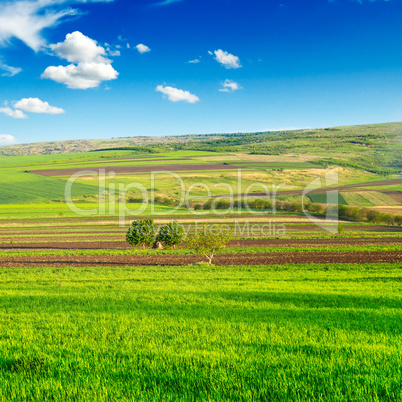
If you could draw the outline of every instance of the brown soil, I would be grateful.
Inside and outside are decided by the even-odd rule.
[[[132,166],[126,166],[94,167],[90,167],[89,169],[79,168],[43,170],[32,170],[31,173],[46,176],[70,176],[76,173],[88,170],[99,172],[99,169],[105,169],[107,174],[114,171],[116,174],[123,173],[146,173],[162,171],[174,172],[185,171],[198,171],[221,170],[231,170],[236,169],[236,167],[222,164],[164,164],[166,165]]]
[[[402,191],[382,191],[382,192],[390,197],[399,203],[402,204]]]
[[[87,166],[99,165],[95,168],[103,168],[103,165],[120,163],[118,162],[123,161],[141,161],[145,160],[145,162],[150,162],[149,159],[151,159],[153,163],[156,161],[161,162],[182,161],[191,160],[191,158],[180,158],[168,159],[158,158],[154,155],[155,156],[149,155],[151,156],[131,157],[122,157],[110,158],[101,160],[97,160],[85,161],[69,162],[68,164],[72,166],[77,165],[81,165],[85,164],[85,166],[89,165]]]
[[[402,252],[396,251],[383,251],[379,252],[319,252],[297,253],[269,253],[247,254],[221,254],[216,256],[213,264],[220,265],[272,265],[276,264],[325,263],[333,264],[342,263],[402,263]],[[138,255],[136,256],[55,256],[33,257],[10,257],[2,258],[0,263],[2,267],[27,267],[50,266],[125,266],[129,265],[134,266],[178,266],[197,263],[204,260],[200,257],[192,255],[187,256],[179,255],[149,256],[151,255]]]

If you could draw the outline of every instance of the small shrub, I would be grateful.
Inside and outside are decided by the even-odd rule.
[[[157,241],[161,242],[166,247],[174,247],[181,244],[183,240],[184,236],[184,229],[177,221],[173,221],[165,225],[161,226],[159,232],[157,236]]]
[[[138,220],[132,222],[128,231],[126,235],[126,240],[134,247],[141,245],[144,247],[147,245],[149,246],[153,244],[155,240],[157,227],[153,220]]]

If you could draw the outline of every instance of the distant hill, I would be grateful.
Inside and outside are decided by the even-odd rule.
[[[83,139],[60,141],[43,142],[0,146],[0,155],[5,156],[41,155],[68,153],[76,153],[87,152],[97,150],[130,147],[165,146],[166,144],[177,143],[184,144],[190,140],[194,140],[201,141],[212,138],[216,139],[222,137],[218,135],[185,135],[183,136],[147,137],[143,136],[105,139]]]
[[[143,137],[145,136],[92,140],[88,139],[11,145],[0,147],[0,156],[40,155],[84,152],[111,149],[130,149],[134,152],[144,153],[155,153],[170,150],[197,150],[219,152],[239,152],[266,155],[305,155],[317,160],[321,165],[335,165],[367,170],[376,173],[398,173],[402,168],[402,122],[299,130],[199,135],[189,135],[158,137]]]

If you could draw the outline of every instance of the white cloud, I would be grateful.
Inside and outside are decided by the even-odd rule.
[[[105,49],[97,44],[97,42],[78,31],[67,35],[65,41],[54,45],[48,46],[61,58],[63,58],[72,63],[78,63],[65,66],[50,66],[42,73],[41,77],[65,84],[68,88],[75,89],[86,89],[98,87],[101,82],[116,79],[119,73],[111,66],[112,60],[103,57],[106,53]]]
[[[188,91],[186,91],[175,88],[168,86],[164,86],[160,85],[156,87],[156,91],[160,92],[166,96],[169,100],[173,102],[184,101],[192,104],[197,102],[200,100],[196,95],[192,94]]]
[[[0,109],[0,113],[2,113],[6,115],[15,119],[26,119],[29,117],[20,110],[14,110],[9,107],[5,106],[7,107],[1,107]]]
[[[224,83],[222,83],[223,88],[219,89],[219,91],[224,92],[231,93],[240,89],[242,89],[241,88],[238,83],[235,82],[227,79]]]
[[[11,144],[16,143],[16,140],[14,136],[6,134],[0,134],[0,144]]]
[[[138,44],[136,47],[136,48],[141,54],[146,53],[151,51],[151,49],[147,46],[143,44]]]
[[[120,50],[112,50],[108,48],[107,50],[107,54],[113,57],[117,57],[122,55],[121,54]]]
[[[67,66],[49,66],[44,72],[41,77],[50,79],[63,84],[67,85],[68,88],[75,89],[86,89],[98,87],[101,82],[115,79],[118,77],[118,73],[110,64],[98,63],[80,63],[77,65],[71,64]]]
[[[84,35],[80,31],[76,31],[70,34],[67,34],[64,42],[49,45],[49,47],[59,58],[64,59],[71,63],[90,62],[107,63],[107,64],[111,63],[111,60],[105,58],[106,52],[104,48],[98,45],[96,41]]]
[[[79,11],[70,7],[64,6],[69,3],[106,2],[114,1],[112,0],[12,0],[1,1],[0,8],[0,45],[8,45],[13,38],[17,38],[35,51],[39,51],[45,47],[46,42],[42,35],[43,30],[58,25],[66,17],[80,15]]]
[[[8,106],[8,102],[5,102],[5,107],[0,107],[0,112],[6,115],[15,119],[27,119],[28,117],[24,112],[34,113],[49,114],[53,114],[51,115],[66,113],[63,109],[52,106],[47,102],[42,101],[38,98],[23,98],[13,104],[13,109]]]
[[[219,62],[221,64],[227,69],[235,69],[243,67],[241,66],[239,57],[229,53],[220,49],[215,51],[214,52],[215,56],[215,60]],[[213,52],[209,52],[210,55]]]
[[[22,71],[22,69],[20,68],[9,66],[5,64],[0,62],[0,70],[4,70],[6,72],[0,75],[3,76],[12,77],[14,76]]]
[[[200,60],[198,59],[193,59],[195,60],[191,60],[187,63],[194,64],[200,63]]]
[[[50,106],[48,102],[45,102],[37,98],[24,98],[17,102],[13,105],[15,109],[21,110],[25,112],[37,113],[46,114],[62,114],[66,112],[62,108],[58,108],[53,106]]]
[[[5,45],[9,43],[12,38],[17,38],[36,51],[44,47],[45,41],[41,34],[43,29],[57,25],[63,17],[76,14],[76,10],[66,9],[57,11],[49,8],[56,2],[45,1],[41,0],[31,1],[21,1],[8,1],[0,5],[0,44]]]

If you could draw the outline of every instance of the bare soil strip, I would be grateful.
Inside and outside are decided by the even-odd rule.
[[[247,254],[221,254],[216,256],[214,260],[214,264],[223,266],[238,265],[264,265],[314,263],[326,264],[353,263],[359,264],[366,263],[402,263],[402,252],[396,251],[383,251],[379,252],[317,252],[295,253],[269,253]],[[134,256],[55,256],[33,257],[11,257],[1,258],[0,266],[5,267],[31,267],[50,266],[54,267],[67,266],[144,266],[177,266],[193,264],[204,260],[201,257],[192,255],[185,256],[181,255],[136,255]]]
[[[31,173],[44,176],[71,176],[79,172],[87,170],[95,171],[99,173],[99,169],[105,169],[107,174],[114,171],[116,174],[123,173],[147,173],[163,171],[171,172],[192,171],[226,170],[237,170],[238,168],[234,166],[225,165],[223,164],[171,164],[159,165],[137,166],[114,166],[92,167],[87,168],[89,169],[79,168],[62,169],[40,170],[32,170]]]
[[[97,238],[98,233],[106,234],[111,237],[116,236],[121,236],[124,238],[129,226],[125,227],[99,225],[83,225],[82,229],[73,226],[69,228],[60,227],[60,230],[50,230],[52,228],[40,229],[36,226],[28,227],[8,227],[5,229],[0,229],[0,241],[22,241],[27,240],[27,237],[22,238],[18,238],[19,235],[27,235],[31,236],[31,240],[44,241],[46,237],[37,238],[35,237],[47,235],[52,240],[64,240],[59,236],[60,234],[72,236],[70,240],[74,240],[74,235],[79,235],[80,240],[84,236],[90,237],[92,240]],[[402,234],[402,227],[379,225],[348,225],[346,229],[352,229],[354,233],[360,235],[365,234],[369,237],[371,232],[381,232],[391,234]],[[294,232],[309,232],[312,234],[325,234],[324,229],[312,224],[293,222],[285,222],[284,224],[287,233]],[[255,222],[250,221],[250,225]],[[229,226],[234,226],[229,224]]]

